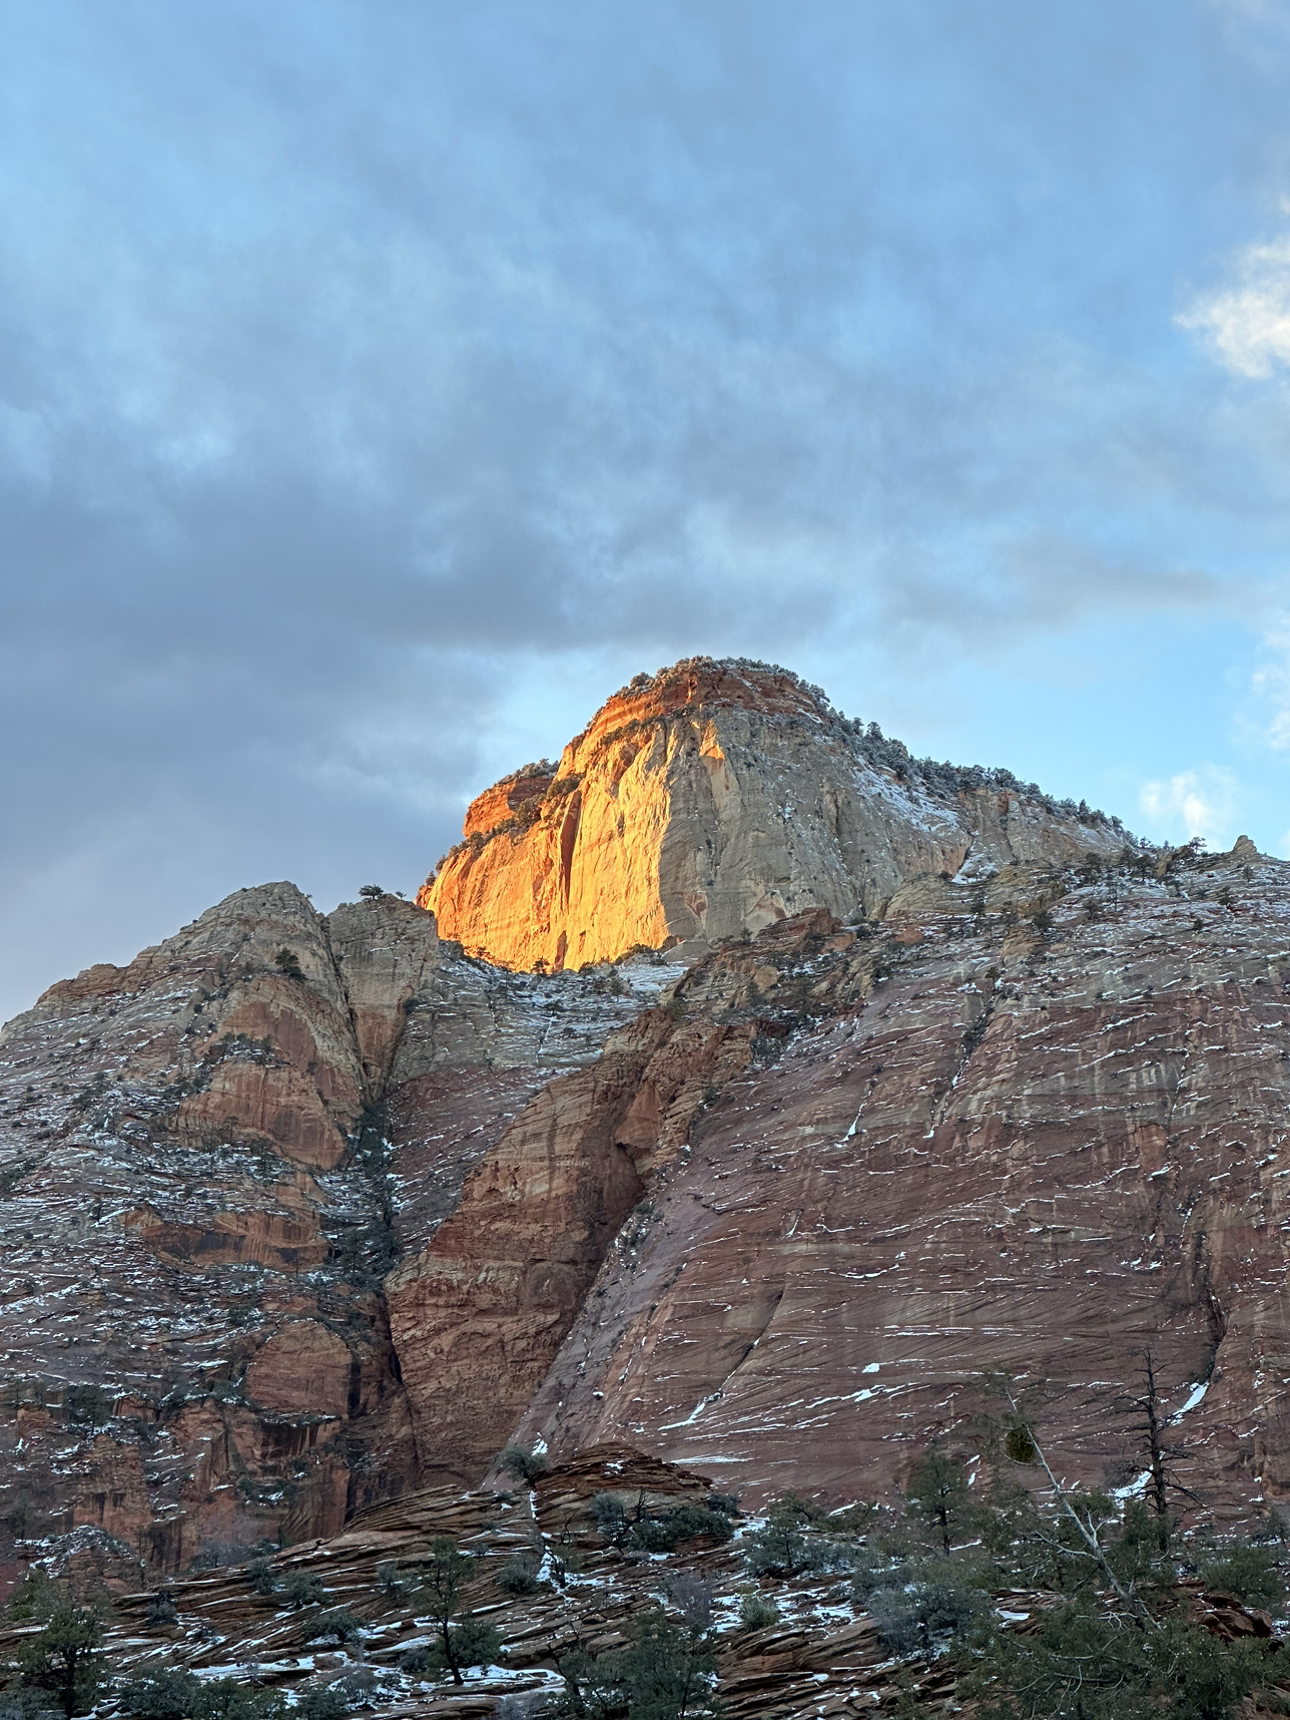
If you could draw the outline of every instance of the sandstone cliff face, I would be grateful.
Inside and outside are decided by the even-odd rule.
[[[389,1332],[382,1277],[403,1248],[416,1253],[453,1206],[465,1174],[537,1090],[597,1057],[603,1037],[649,1002],[673,971],[651,969],[636,993],[614,998],[589,981],[528,979],[481,968],[439,942],[431,916],[391,896],[322,915],[290,884],[241,892],[126,968],[98,967],[56,986],[5,1030],[0,1056],[0,1343],[7,1369],[0,1409],[0,1527],[24,1543],[83,1524],[104,1530],[166,1568],[207,1549],[335,1531],[355,1508],[407,1486],[422,1469],[412,1417]]]
[[[430,1477],[477,1483],[511,1434],[565,1457],[606,1444],[693,1466],[755,1502],[789,1487],[839,1500],[881,1492],[934,1435],[974,1454],[982,1369],[1007,1368],[1043,1394],[1036,1413],[1064,1470],[1118,1483],[1140,1468],[1129,1408],[1149,1346],[1192,1457],[1187,1484],[1217,1505],[1290,1497],[1290,1350],[1287,1346],[1290,868],[1244,846],[1211,861],[1126,847],[1119,833],[991,784],[882,775],[883,744],[853,734],[790,677],[689,665],[664,700],[655,681],[633,690],[637,713],[574,745],[590,804],[640,737],[658,767],[624,763],[618,789],[657,813],[641,860],[588,844],[581,945],[597,936],[597,892],[645,878],[673,938],[671,864],[714,830],[704,937],[752,912],[773,873],[779,894],[756,936],[581,972],[519,973],[469,957],[419,908],[388,896],[321,915],[289,884],[240,892],[125,968],[96,968],[53,988],[0,1039],[0,1339],[9,1365],[0,1407],[0,1565],[80,1526],[172,1570],[202,1552],[333,1533],[354,1513]],[[492,794],[520,822],[479,846],[480,873],[507,900],[506,855],[531,898],[535,847],[565,786],[546,768],[519,773]],[[727,769],[729,805],[758,810],[712,824]],[[802,814],[811,762],[822,822]],[[857,919],[851,888],[872,890],[873,917]]]
[[[774,1062],[757,1058],[691,1129],[689,1161],[665,1184],[625,1245],[615,1247],[519,1430],[562,1453],[615,1438],[719,1476],[757,1500],[787,1487],[822,1489],[835,1499],[871,1495],[905,1473],[916,1450],[933,1435],[978,1452],[982,1370],[1008,1370],[1037,1392],[1036,1415],[1067,1473],[1127,1483],[1144,1465],[1129,1400],[1141,1394],[1144,1351],[1152,1351],[1189,1458],[1186,1483],[1213,1507],[1290,1495],[1290,1356],[1286,1297],[1290,1128],[1290,866],[1241,857],[1147,881],[1113,873],[1051,895],[1053,878],[1014,872],[1007,893],[1030,906],[1047,893],[1038,926],[957,887],[846,949],[807,920],[705,962],[679,988],[692,1011],[732,1022],[785,1005],[795,1019]]]
[[[615,959],[634,946],[711,945],[818,905],[847,921],[874,912],[909,878],[1119,850],[1125,833],[1077,807],[1055,808],[1000,773],[924,771],[904,751],[840,717],[820,694],[781,669],[697,658],[636,682],[612,698],[565,750],[554,776],[542,765],[505,779],[471,804],[463,839],[417,896],[437,917],[442,933],[487,960],[513,968],[560,968]]]
[[[436,1230],[428,1247],[387,1282],[392,1327],[428,1473],[470,1481],[484,1474],[555,1357],[623,1223],[682,1153],[691,1120],[709,1092],[733,1078],[749,1062],[752,1030],[748,1024],[678,1023],[656,1008],[613,1036],[594,1067],[560,1078],[536,1096],[472,1170],[453,1215]]]

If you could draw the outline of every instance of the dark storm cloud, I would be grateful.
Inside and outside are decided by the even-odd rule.
[[[1130,33],[1108,5],[1046,37],[1029,5],[860,7],[680,6],[305,4],[51,4],[7,9],[0,161],[0,667],[0,787],[13,831],[4,862],[10,1009],[58,971],[131,948],[234,885],[288,872],[325,898],[370,875],[410,888],[454,833],[458,805],[519,658],[630,648],[645,666],[704,645],[787,658],[825,637],[979,654],[1100,610],[1185,610],[1216,601],[1224,582],[1205,566],[1210,539],[1264,484],[1255,458],[1217,486],[1170,315],[1190,179],[1205,151],[1229,164],[1248,142],[1203,120],[1165,149],[1154,138],[1161,104],[1231,102],[1201,9],[1147,5]],[[1180,46],[1162,68],[1153,57],[1166,22]],[[1158,523],[1185,496],[1191,518]]]

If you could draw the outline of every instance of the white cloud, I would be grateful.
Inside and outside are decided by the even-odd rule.
[[[1248,245],[1237,259],[1238,284],[1200,298],[1189,311],[1176,319],[1181,327],[1203,331],[1229,369],[1250,377],[1267,377],[1275,364],[1290,364],[1290,237],[1273,243]]]
[[[1204,765],[1161,780],[1143,782],[1139,791],[1140,806],[1155,835],[1172,839],[1200,836],[1213,848],[1227,848],[1232,840],[1239,784],[1230,773],[1212,765]]]

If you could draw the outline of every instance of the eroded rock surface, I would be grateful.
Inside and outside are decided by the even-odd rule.
[[[437,915],[441,931],[476,955],[508,967],[557,969],[614,959],[636,946],[711,945],[815,906],[847,920],[871,914],[911,877],[998,869],[1011,862],[1056,862],[1124,847],[1126,832],[1082,806],[1054,804],[1006,774],[913,762],[905,748],[841,717],[821,694],[781,668],[700,658],[636,680],[612,698],[564,751],[557,769],[534,765],[487,790],[469,808],[462,843],[442,861],[417,898]]]
[[[565,1459],[588,1447],[625,1446],[690,1467],[756,1502],[789,1488],[841,1501],[889,1489],[932,1437],[978,1454],[985,1370],[1016,1375],[1054,1457],[1070,1475],[1128,1484],[1143,1465],[1131,1407],[1150,1348],[1197,1494],[1234,1510],[1290,1495],[1287,1148],[1290,1083],[1290,868],[1241,843],[1225,857],[1146,850],[1095,819],[989,783],[935,778],[845,724],[791,677],[742,665],[690,665],[635,687],[551,770],[525,772],[483,797],[479,903],[548,899],[535,858],[560,796],[609,799],[614,768],[634,859],[595,812],[577,904],[584,958],[609,897],[656,904],[645,944],[685,936],[686,946],[576,973],[570,946],[532,959],[563,971],[521,973],[471,957],[419,907],[387,895],[321,915],[287,883],[240,892],[125,968],[97,967],[49,991],[0,1042],[0,1567],[77,1532],[170,1571],[205,1553],[335,1533],[354,1515],[429,1479],[476,1486],[512,1435]],[[668,906],[713,829],[708,903],[683,925]],[[724,770],[740,820],[710,824]],[[845,765],[855,802],[823,794]]]
[[[1290,1224],[1290,865],[1225,859],[1197,867],[1175,861],[1164,878],[1086,872],[1054,899],[1052,878],[1014,873],[1010,890],[1032,917],[954,886],[854,943],[820,923],[794,949],[790,926],[712,958],[679,988],[692,1010],[734,1021],[779,1002],[801,1015],[772,1062],[755,1061],[691,1129],[688,1162],[658,1192],[646,1219],[620,1237],[520,1430],[558,1453],[617,1438],[725,1478],[754,1499],[794,1486],[864,1497],[901,1478],[921,1445],[937,1436],[979,1452],[983,1370],[1007,1370],[1035,1392],[1034,1414],[1068,1473],[1126,1483],[1144,1466],[1134,1400],[1150,1348],[1188,1458],[1187,1485],[1212,1504],[1285,1497],[1290,1490],[1290,1378],[1286,1294]]]
[[[290,884],[242,891],[124,969],[102,966],[56,986],[5,1030],[0,1062],[0,1345],[6,1359],[0,1440],[0,1534],[25,1545],[90,1524],[168,1568],[207,1550],[336,1531],[354,1509],[406,1488],[422,1470],[410,1406],[391,1339],[382,1279],[403,1250],[415,1254],[454,1206],[464,1175],[526,1103],[555,1077],[595,1060],[605,1035],[640,1011],[679,970],[647,968],[618,997],[572,975],[544,980],[486,969],[438,940],[432,916],[391,896],[322,915]]]

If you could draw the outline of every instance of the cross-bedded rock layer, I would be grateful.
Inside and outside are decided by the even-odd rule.
[[[687,1155],[615,1248],[521,1428],[561,1452],[615,1437],[724,1476],[756,1497],[807,1484],[846,1497],[873,1491],[902,1474],[917,1446],[935,1435],[980,1452],[981,1373],[1006,1370],[1037,1391],[1037,1421],[1071,1473],[1127,1483],[1144,1465],[1132,1400],[1141,1396],[1144,1352],[1151,1349],[1187,1452],[1186,1484],[1209,1503],[1233,1505],[1290,1493],[1290,1357],[1285,1289],[1290,1258],[1290,866],[1238,857],[1206,869],[1175,867],[1167,879],[1098,878],[1052,897],[1053,878],[1013,876],[975,908],[968,893],[945,885],[877,936],[841,948],[819,928],[795,950],[767,937],[696,968],[679,990],[693,1012],[728,1020],[781,1001],[808,1013],[772,1064],[752,1063],[691,1130]],[[1009,898],[1035,908],[1037,922],[994,910]]]

